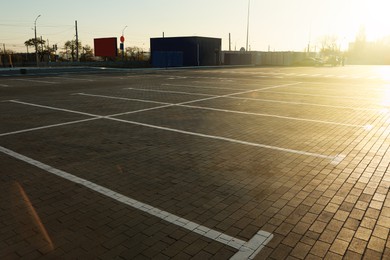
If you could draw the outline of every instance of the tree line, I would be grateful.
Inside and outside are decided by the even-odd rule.
[[[39,60],[43,61],[48,58],[51,61],[77,61],[77,58],[80,61],[94,61],[94,53],[92,47],[88,45],[82,45],[81,41],[71,40],[66,41],[62,47],[57,46],[57,44],[51,45],[44,40],[40,38],[31,38],[24,43],[27,48],[28,52],[35,53],[35,46],[37,46],[37,52]],[[139,47],[134,46],[130,47],[126,47],[124,55],[125,60],[134,60],[138,61],[145,60],[148,58],[144,51]],[[121,50],[118,50],[118,60],[121,56]],[[77,52],[80,55],[77,57]]]
[[[84,45],[79,41],[72,40],[66,41],[60,51],[59,50],[57,44],[51,45],[44,40],[40,38],[34,39],[36,38],[31,38],[24,43],[28,50],[32,47],[32,52],[35,52],[35,46],[37,49],[38,58],[42,61],[47,57],[51,60],[62,60],[75,61],[79,58],[80,61],[88,61],[92,60],[93,54],[93,49],[88,45]],[[76,53],[79,53],[79,57],[76,57]]]

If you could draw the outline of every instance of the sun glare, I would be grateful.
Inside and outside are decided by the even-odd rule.
[[[390,35],[390,21],[388,18],[388,2],[381,0],[374,0],[370,1],[360,1],[357,13],[358,17],[358,21],[360,22],[360,26],[364,27],[366,32],[366,36],[368,41],[375,41],[383,38]]]
[[[378,68],[378,75],[382,80],[390,82],[390,67],[388,66],[384,67],[382,67]],[[387,96],[390,101],[390,85],[386,85],[387,91],[386,91],[388,95]]]

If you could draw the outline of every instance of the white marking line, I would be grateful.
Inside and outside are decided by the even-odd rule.
[[[4,133],[0,133],[0,137],[22,133],[34,131],[39,130],[56,127],[80,123],[94,120],[101,119],[97,117],[93,118],[86,119],[73,121],[69,122],[61,123],[50,125],[38,127],[27,129],[10,132]]]
[[[84,81],[93,82],[96,80],[89,79],[75,78],[60,76],[56,77],[44,77],[46,78],[61,79],[67,80],[80,81]]]
[[[276,85],[268,87],[257,89],[247,90],[240,92],[233,93],[222,95],[215,95],[199,93],[179,92],[181,94],[185,94],[189,95],[194,94],[192,95],[208,96],[208,98],[207,98],[196,100],[180,103],[178,104],[185,104],[203,101],[220,98],[227,97],[231,97],[231,96],[244,94],[252,92],[260,91],[270,89],[285,87],[289,86],[294,85],[300,84],[302,82],[297,82],[295,83],[291,83],[279,85]],[[152,92],[169,93],[179,93],[175,91],[164,91],[149,89],[136,89],[142,91],[144,91],[143,90]],[[124,88],[127,89],[134,89],[132,88]]]
[[[382,109],[368,108],[358,108],[343,106],[326,105],[320,104],[300,102],[284,101],[273,100],[265,99],[250,98],[242,97],[234,97],[234,95],[246,94],[244,93],[235,93],[221,96],[217,95],[207,94],[202,93],[184,92],[180,92],[180,94],[197,95],[214,97],[217,98],[224,97],[232,99],[248,100],[264,102],[279,103],[288,104],[313,106],[326,107],[342,109],[348,109],[360,111],[373,111],[377,112],[381,110]],[[172,93],[177,94],[179,93],[175,91],[161,90],[157,90],[147,89],[146,91],[150,92],[167,93]],[[275,87],[271,87],[267,88],[244,91],[247,92],[251,92],[260,91],[273,88]],[[282,94],[286,93],[291,94],[290,92],[279,92],[267,91],[264,93],[278,93]],[[295,93],[293,94],[300,95],[311,95],[309,94],[301,94]],[[139,91],[143,91],[145,89],[138,89]],[[200,102],[196,100],[194,101],[190,101],[193,102]],[[334,97],[336,96],[332,96],[330,97]],[[205,100],[201,100],[199,101],[203,101]],[[129,88],[124,88],[127,89]],[[341,98],[343,97],[338,97]]]
[[[189,135],[208,138],[212,139],[225,141],[238,144],[263,148],[275,150],[302,155],[310,156],[319,158],[326,159],[334,160],[337,156],[331,156],[320,154],[297,150],[268,145],[250,142],[245,141],[226,137],[210,135],[182,130],[172,128],[153,125],[139,122],[114,118],[107,117],[107,119],[120,122],[132,124],[152,128],[162,130],[179,133]]]
[[[58,82],[46,81],[39,80],[27,79],[13,79],[11,80],[20,81],[31,82],[35,83],[39,83],[52,84],[58,84]]]
[[[149,89],[135,88],[125,88],[125,89],[137,91],[152,92],[163,93],[180,94],[189,95],[206,96],[212,97],[216,95],[207,94],[197,93],[188,92],[174,91],[169,91]]]
[[[172,91],[156,90],[152,89],[132,88],[124,88],[126,89],[140,91],[152,92],[165,93],[179,94],[190,95],[206,96],[210,97],[210,99],[225,97],[244,94],[252,92],[262,91],[270,89],[285,87],[295,85],[301,84],[301,82],[294,82],[296,83],[291,83],[261,88],[257,89],[245,90],[240,92],[223,95],[216,95],[200,93],[186,92],[176,91]],[[196,101],[191,101],[194,102]]]
[[[136,200],[97,184],[53,167],[8,149],[0,146],[0,152],[14,158],[36,167],[64,179],[83,186],[89,189],[105,196],[119,202],[141,211],[145,212],[153,216],[161,219],[167,222],[188,230],[215,241],[217,241],[235,249],[240,250],[230,259],[253,259],[268,242],[273,238],[273,234],[260,230],[247,242],[233,237],[180,217],[176,215]]]
[[[4,84],[0,84],[0,87],[11,87],[8,85]]]
[[[125,112],[109,115],[107,116],[111,117],[124,115],[138,113],[143,112],[160,109],[168,107],[176,106],[177,104],[162,102],[152,101],[136,99],[127,98],[115,97],[102,95],[98,95],[81,93],[75,93],[71,95],[78,95],[96,97],[105,98],[122,100],[133,101],[146,103],[163,104],[160,106],[143,109],[133,111]],[[191,101],[189,102],[194,102],[192,101]],[[185,102],[183,103],[188,103],[186,102]]]
[[[247,100],[263,102],[277,103],[288,104],[298,105],[309,106],[328,107],[332,108],[343,109],[347,109],[361,111],[371,111],[378,112],[382,110],[383,109],[369,108],[359,108],[344,106],[326,105],[322,104],[310,103],[303,102],[283,101],[278,100],[260,99],[256,98],[236,97],[228,97],[226,98],[234,99]],[[272,93],[274,92],[269,92]]]
[[[329,121],[311,119],[292,117],[284,116],[269,114],[258,113],[252,112],[237,111],[233,110],[221,109],[206,107],[199,106],[183,105],[177,105],[179,106],[198,109],[216,111],[221,112],[232,113],[248,115],[277,118],[282,119],[292,120],[310,122],[335,125],[350,127],[365,128],[366,128],[366,125],[347,124]]]
[[[363,125],[349,124],[320,120],[300,118],[284,116],[268,114],[251,112],[238,111],[234,110],[222,109],[208,107],[188,105],[185,104],[199,102],[198,100],[194,100],[187,102],[180,103],[174,104],[176,103],[167,103],[157,102],[165,105],[162,106],[135,111],[120,113],[121,114],[110,115],[111,117],[122,115],[141,112],[157,109],[169,107],[174,106],[192,108],[196,109],[216,111],[220,112],[233,113],[247,115],[259,116],[266,117],[272,117],[282,119],[302,121],[318,123],[337,125],[342,126],[351,127],[364,128],[365,130],[369,130],[372,128],[367,128],[367,125]],[[148,103],[150,101],[144,100],[139,99],[137,100],[133,99],[129,99],[118,97],[98,95],[93,95],[81,93],[77,93],[80,95],[88,96],[105,98],[123,100],[128,100]]]
[[[347,156],[340,154],[334,158],[331,162],[330,164],[335,165],[337,165]]]
[[[144,100],[129,98],[118,97],[102,95],[93,94],[81,93],[75,93],[71,95],[78,95],[94,97],[99,97],[111,99],[123,100],[128,101],[132,101],[148,103],[158,104],[165,105],[171,104],[172,103],[160,102],[158,101]]]
[[[154,110],[156,110],[169,107],[175,106],[175,104],[167,104],[169,105],[165,105],[154,107],[143,109],[133,111],[125,112],[109,115],[108,117],[120,116],[125,115],[138,113]]]
[[[362,98],[351,96],[344,96],[330,95],[312,94],[301,93],[289,92],[288,92],[269,91],[265,92],[266,93],[272,93],[290,95],[296,95],[305,96],[322,97],[334,98],[343,99],[360,100],[376,100],[378,99],[372,98]]]
[[[245,89],[233,88],[218,87],[204,86],[196,86],[192,85],[178,84],[162,84],[162,86],[171,86],[182,87],[199,88],[211,89],[226,90],[230,90],[241,91]]]
[[[254,76],[257,78],[270,78],[270,76],[262,75],[258,76]]]
[[[162,130],[184,134],[189,135],[206,138],[234,143],[244,145],[262,148],[280,151],[283,152],[292,153],[302,155],[331,160],[332,161],[339,156],[333,156],[314,153],[292,149],[274,146],[256,143],[235,139],[224,137],[205,134],[176,129],[172,128],[159,126],[138,122],[114,118],[110,116],[103,116],[88,114],[89,115],[98,118],[121,122],[140,126]],[[70,113],[81,114],[85,115],[86,113],[70,110],[52,107],[35,104],[25,102],[15,101],[9,101],[13,102],[33,106],[45,108],[54,110],[65,111]]]
[[[76,112],[72,110],[65,109],[42,105],[25,102],[20,101],[16,100],[9,100],[9,102],[21,104],[38,107],[42,108],[46,108],[48,109],[60,111],[72,113],[75,113],[88,116],[100,118],[103,118],[103,116],[101,116],[93,114],[76,111],[78,112]]]
[[[245,83],[239,82],[238,84],[237,80],[229,80],[211,81],[203,81],[195,80],[190,82],[200,84],[207,84],[220,85],[224,86],[228,85],[229,86],[233,84],[239,85],[242,86],[257,86],[260,84],[256,83]],[[235,89],[238,90],[244,90],[242,89]]]

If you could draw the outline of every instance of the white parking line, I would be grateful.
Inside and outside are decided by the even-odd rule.
[[[133,121],[120,119],[109,116],[105,116],[95,115],[77,111],[59,108],[30,103],[18,101],[11,100],[10,102],[14,102],[31,106],[40,107],[59,111],[63,111],[71,113],[86,115],[92,116],[96,118],[106,119],[145,127],[167,131],[189,135],[217,140],[243,145],[268,149],[284,152],[314,157],[324,159],[329,159],[333,165],[333,161],[341,162],[336,158],[339,158],[339,155],[334,156],[315,153],[304,151],[292,149],[263,144],[245,141],[226,137],[205,134],[177,129],[149,124]]]
[[[211,100],[212,99],[216,98],[233,96],[238,95],[254,92],[262,91],[271,89],[287,87],[289,86],[301,84],[301,82],[293,82],[295,83],[290,83],[278,85],[274,85],[272,86],[255,89],[248,90],[244,90],[240,92],[227,94],[225,95],[216,95],[200,93],[188,92],[176,91],[156,90],[152,89],[134,88],[123,88],[126,89],[140,91],[153,92],[164,93],[181,94],[188,95],[209,96]]]
[[[9,100],[9,102],[21,104],[37,107],[43,108],[60,111],[65,112],[74,113],[88,116],[100,118],[104,118],[101,116],[88,113],[80,112],[79,111],[75,112],[76,111],[61,108],[57,108],[49,106],[42,105],[25,102],[24,102],[17,100]]]
[[[292,149],[274,146],[263,144],[250,142],[231,138],[211,135],[193,132],[177,129],[149,124],[133,121],[120,119],[116,118],[106,117],[108,119],[115,121],[136,125],[162,130],[179,133],[189,135],[208,138],[218,140],[239,144],[250,146],[274,150],[291,153],[319,158],[324,159],[329,159],[332,161],[339,156],[334,156],[326,155],[315,153]]]
[[[248,100],[263,102],[279,103],[286,104],[302,105],[309,106],[327,107],[341,109],[347,109],[359,111],[373,111],[377,112],[383,109],[369,108],[359,108],[344,106],[328,105],[312,103],[302,102],[285,101],[265,99],[254,98],[240,97],[234,97],[237,95],[244,94],[247,92],[252,92],[265,90],[274,88],[273,86],[268,88],[258,89],[245,91],[245,93],[235,93],[221,96],[217,95],[207,94],[201,93],[185,92],[169,91],[167,90],[139,89],[136,90],[142,91],[144,90],[149,92],[168,93],[178,94],[195,95],[208,96],[218,98],[222,97],[231,99]],[[281,92],[267,91],[264,93],[275,93],[293,95],[305,95],[312,96],[311,94],[304,94],[288,92]],[[338,96],[314,95],[313,96],[318,96],[333,97],[344,98],[339,96]],[[196,100],[190,103],[200,102]],[[352,99],[356,99],[353,96]],[[200,101],[204,101],[203,99]],[[127,89],[129,88],[124,88]]]
[[[83,186],[91,190],[124,204],[136,209],[147,213],[153,216],[161,219],[171,224],[173,224],[210,239],[224,244],[239,251],[230,259],[253,259],[269,241],[273,238],[273,234],[260,230],[247,242],[233,237],[180,217],[176,215],[142,202],[136,200],[97,184],[53,167],[8,149],[0,146],[0,152],[14,158],[36,167],[54,175]]]
[[[208,110],[220,112],[239,114],[255,116],[268,117],[278,118],[281,119],[302,121],[326,124],[336,125],[350,127],[363,128],[367,130],[370,129],[365,125],[361,125],[341,123],[329,121],[310,119],[301,118],[284,116],[278,115],[259,113],[222,109],[208,107],[189,105],[187,104],[191,103],[195,103],[200,101],[195,100],[186,102],[178,103],[167,103],[157,102],[164,105],[162,106],[134,111],[121,113],[109,116],[117,116],[141,112],[158,109],[174,106],[191,108],[203,110]],[[80,95],[105,98],[111,99],[124,100],[135,101],[149,103],[151,102],[147,100],[137,99],[131,99],[111,96],[99,95],[81,93],[77,93]]]
[[[162,106],[144,109],[133,111],[121,113],[110,115],[108,116],[118,116],[127,114],[143,112],[151,110],[154,110],[177,105],[182,105],[197,102],[224,97],[227,97],[232,95],[239,94],[240,93],[235,93],[231,94],[227,94],[222,96],[218,96],[212,95],[211,97],[195,100],[184,102],[177,104],[166,103],[162,102],[150,101],[142,101],[149,103],[162,104]],[[8,100],[3,102],[10,102],[22,104],[35,106],[37,107],[53,109],[60,111],[74,113],[75,111],[65,109],[49,107],[48,106],[38,105],[30,103],[23,102],[15,100]],[[86,113],[80,112],[76,113],[94,117],[98,119],[100,118],[104,118],[104,117],[97,115]],[[272,88],[281,87],[286,86],[286,85],[277,85],[275,86],[270,87]],[[126,100],[130,100],[141,101],[139,100],[124,98],[120,98],[119,99]],[[80,93],[76,93],[72,95],[87,95],[89,94]],[[32,129],[26,129],[29,131],[43,129],[43,126],[42,128]],[[239,92],[241,93],[245,93],[253,91],[251,90],[249,91]],[[111,97],[105,96],[99,96],[102,97],[110,98]],[[4,135],[6,134],[8,135],[12,133],[4,133]],[[287,84],[287,85],[291,85],[296,83],[291,83],[293,84]],[[96,95],[94,96],[98,96],[100,95]],[[19,130],[22,131],[24,130]]]
[[[12,79],[10,80],[21,81],[30,82],[37,83],[52,84],[59,84],[58,82],[46,81],[39,80],[27,79]]]
[[[245,89],[233,88],[217,87],[205,86],[193,85],[177,84],[160,84],[163,86],[173,86],[182,87],[199,88],[211,89],[224,90],[230,90],[241,91]]]
[[[69,122],[55,124],[38,127],[27,129],[20,130],[11,132],[4,133],[0,133],[0,137],[9,135],[13,135],[23,133],[39,130],[56,127],[61,126],[69,125],[74,124],[81,123],[98,119],[101,119],[98,117],[94,117],[96,118],[91,118],[80,120],[73,121]]]
[[[307,96],[320,97],[335,98],[342,99],[361,100],[376,100],[378,99],[372,98],[365,98],[353,96],[348,96],[330,95],[312,94],[303,93],[289,92],[288,92],[269,91],[265,92],[266,93],[272,93],[290,95],[294,95]]]
[[[96,80],[89,79],[77,78],[67,77],[61,76],[57,76],[59,77],[46,77],[44,78],[60,79],[67,80],[78,81],[82,81],[93,82]]]
[[[138,91],[150,92],[165,93],[177,94],[192,95],[203,96],[207,96],[211,97],[216,95],[199,93],[187,92],[175,91],[157,90],[151,89],[133,88],[126,88],[124,89]]]
[[[102,95],[93,94],[81,93],[75,93],[71,95],[77,95],[93,97],[100,97],[110,99],[123,100],[128,101],[132,101],[148,103],[158,104],[162,105],[166,105],[171,104],[171,103],[155,101],[147,100],[143,100],[131,98],[116,97],[112,96]]]
[[[324,107],[340,109],[346,109],[360,111],[368,111],[379,112],[383,110],[384,109],[368,108],[362,108],[356,107],[358,108],[346,106],[328,105],[312,103],[303,102],[285,101],[276,100],[262,99],[257,98],[237,97],[226,97],[232,99],[247,100],[263,102],[278,103],[285,104],[289,104],[307,106],[313,106]]]

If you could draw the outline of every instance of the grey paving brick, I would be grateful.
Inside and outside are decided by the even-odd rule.
[[[51,259],[71,258],[180,259],[228,259],[238,251],[213,239],[211,229],[247,242],[260,230],[272,233],[273,237],[254,259],[377,259],[389,257],[390,202],[388,166],[390,162],[388,147],[388,119],[381,104],[387,83],[377,79],[325,78],[313,75],[327,72],[329,68],[232,68],[162,71],[107,71],[102,74],[74,74],[75,78],[98,80],[76,84],[59,78],[56,86],[29,85],[25,82],[14,82],[15,88],[2,89],[2,100],[18,99],[26,104],[0,101],[0,139],[0,146],[74,175],[73,182],[77,177],[109,189],[109,198],[78,184],[67,181],[0,152],[0,189],[4,191],[0,201],[0,249],[0,259],[47,257]],[[378,67],[347,67],[331,69],[335,75],[374,74]],[[92,114],[102,116],[121,114],[110,118],[96,118],[67,125],[66,122],[93,118]],[[201,100],[198,95],[181,94],[177,91],[213,95],[213,99]],[[265,73],[282,73],[283,78],[258,78]],[[182,227],[184,225],[205,231],[207,238]],[[50,247],[39,223],[46,229],[55,246]],[[302,151],[325,156],[321,158],[290,151]],[[16,182],[22,187],[30,202],[23,198]],[[287,75],[304,71],[308,76]],[[138,200],[133,206],[125,205],[132,199]],[[254,88],[275,88],[246,92]],[[74,95],[78,91],[93,95]],[[38,217],[32,217],[31,208],[35,210]],[[171,105],[160,109],[161,102]],[[243,93],[227,88],[241,88]],[[183,223],[180,228],[171,222]],[[152,216],[152,211],[164,219]],[[12,78],[1,78],[10,83]],[[32,106],[27,103],[46,106]]]

